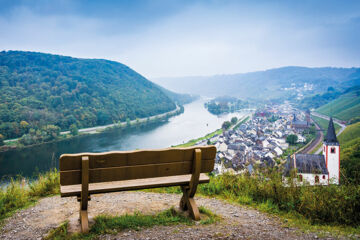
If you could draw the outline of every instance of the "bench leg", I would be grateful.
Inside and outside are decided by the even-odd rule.
[[[83,233],[87,233],[89,232],[88,221],[88,211],[86,210],[80,210],[80,216],[81,228],[81,232]]]
[[[192,198],[194,197],[189,197],[189,187],[185,186],[183,186],[181,187],[183,194],[183,195],[180,201],[180,209],[184,210],[184,211],[188,210],[190,214],[190,215],[195,221],[200,220],[200,214],[198,208],[194,199]]]
[[[80,215],[81,229],[82,233],[87,233],[89,232],[88,219],[88,210],[89,190],[88,192],[89,186],[89,157],[87,156],[83,156],[82,159],[82,182],[80,200]]]

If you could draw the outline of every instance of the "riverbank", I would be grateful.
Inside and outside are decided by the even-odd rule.
[[[186,143],[181,144],[173,146],[171,147],[188,147],[193,146],[202,142],[205,140],[209,140],[216,135],[218,135],[222,134],[224,130],[221,128],[209,133],[203,137],[198,138],[194,139],[191,140]],[[250,116],[244,116],[243,118],[239,120],[234,124],[233,123],[230,127],[230,129],[235,129],[239,127],[242,124],[249,120]]]
[[[59,133],[60,134],[50,141],[41,142],[27,145],[23,145],[18,141],[22,138],[7,140],[4,141],[5,145],[0,146],[0,152],[5,152],[11,150],[19,149],[24,148],[29,148],[40,145],[49,143],[58,142],[91,134],[95,134],[102,133],[105,131],[111,130],[117,128],[127,128],[131,127],[140,126],[165,120],[169,118],[180,114],[184,112],[184,107],[177,105],[175,110],[157,115],[144,118],[140,118],[133,120],[124,122],[120,122],[101,126],[92,127],[88,128],[78,129],[76,134],[73,134],[69,131],[63,131]]]

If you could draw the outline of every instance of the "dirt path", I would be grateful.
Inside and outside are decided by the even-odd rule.
[[[183,225],[171,226],[159,226],[138,231],[126,231],[120,232],[116,235],[108,235],[100,236],[100,239],[314,239],[319,238],[313,233],[308,234],[300,233],[298,230],[284,227],[278,219],[252,209],[226,203],[216,199],[200,198],[196,198],[198,204],[206,207],[224,218],[221,222],[210,225],[201,225],[187,226]],[[21,211],[17,213],[12,217],[8,219],[0,233],[0,239],[42,239],[51,229],[55,228],[64,221],[69,220],[69,231],[75,232],[79,231],[78,212],[79,205],[75,198],[61,198],[57,196],[41,199],[35,206]],[[174,194],[164,194],[140,192],[124,192],[99,195],[93,195],[89,205],[89,213],[90,219],[94,216],[101,214],[117,215],[139,211],[145,214],[152,214],[169,208],[173,206],[177,207],[181,196]]]

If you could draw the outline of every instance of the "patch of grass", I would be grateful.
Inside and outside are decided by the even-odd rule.
[[[114,217],[110,216],[100,216],[96,217],[95,222],[91,229],[91,233],[100,234],[112,233],[120,231],[127,229],[139,230],[141,228],[146,228],[151,227],[156,225],[160,225],[167,226],[182,223],[182,224],[191,225],[192,221],[187,217],[178,213],[174,208],[170,208],[153,216],[151,215],[144,215],[140,213],[136,213],[132,215],[126,215]]]
[[[234,130],[235,130],[240,127],[240,125],[248,121],[250,117],[248,116],[235,125]]]
[[[38,179],[28,184],[23,178],[19,177],[16,179],[11,179],[9,184],[5,187],[0,189],[0,224],[2,220],[10,216],[15,212],[20,209],[27,207],[36,202],[39,198],[59,193],[59,174],[57,170],[53,169],[48,172],[43,174],[39,174]]]
[[[102,234],[115,234],[121,231],[128,229],[136,230],[137,231],[143,228],[147,228],[160,225],[165,226],[177,225],[178,224],[193,225],[196,223],[188,217],[172,208],[171,208],[154,215],[144,215],[138,212],[133,214],[128,214],[121,216],[111,216],[103,215],[95,217],[95,223],[91,228],[89,234],[79,234],[69,235],[67,231],[67,222],[50,232],[48,236],[44,239],[50,240],[55,239],[59,240],[62,239],[93,239]],[[200,224],[211,224],[219,221],[220,218],[209,210],[201,206],[200,205],[199,210],[204,219],[200,221]]]
[[[202,206],[199,206],[199,212],[203,215],[200,221],[200,224],[206,225],[207,224],[212,224],[217,222],[221,220],[221,218],[217,215],[215,214],[210,210]]]
[[[352,124],[346,127],[346,129],[339,135],[338,139],[341,145],[346,144],[351,141],[357,138],[360,138],[360,122],[354,124]]]
[[[217,129],[217,130],[213,132],[208,134],[205,136],[200,138],[194,139],[191,140],[186,143],[174,146],[172,147],[188,147],[193,146],[198,142],[202,140],[209,139],[216,135],[218,135],[222,133],[223,131],[223,129]]]
[[[68,221],[67,221],[63,223],[58,227],[57,228],[52,230],[44,239],[45,240],[55,240],[66,239],[68,236],[68,230],[67,232],[68,225]]]

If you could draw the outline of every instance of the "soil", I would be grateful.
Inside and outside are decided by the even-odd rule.
[[[127,230],[120,232],[115,235],[103,235],[98,237],[101,239],[318,239],[317,233],[304,233],[294,228],[289,228],[285,226],[281,220],[274,216],[262,213],[256,210],[237,205],[233,205],[217,199],[196,197],[197,206],[203,206],[209,209],[214,213],[222,217],[221,221],[215,224],[205,225],[196,224],[191,226],[184,225],[168,226],[158,226],[137,231],[133,230]],[[0,232],[0,239],[42,239],[53,229],[57,227],[65,221],[69,220],[69,232],[80,232],[79,215],[79,204],[74,197],[68,198],[61,198],[59,195],[42,199],[34,206],[20,211],[7,220]],[[153,214],[167,209],[173,206],[177,208],[181,195],[173,194],[162,194],[137,191],[135,192],[124,192],[93,195],[89,204],[89,210],[90,226],[93,217],[100,214],[117,215],[121,215],[138,211],[144,214]],[[325,239],[331,239],[330,236]]]

